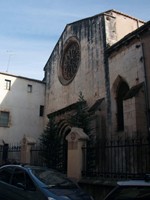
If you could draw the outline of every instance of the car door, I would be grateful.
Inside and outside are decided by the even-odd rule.
[[[42,200],[41,194],[40,193],[38,189],[33,182],[25,170],[21,168],[17,167],[16,167],[13,174],[10,184],[11,184],[11,190],[13,198],[10,200],[34,200],[34,199],[38,200]]]
[[[3,168],[0,170],[0,199],[2,200],[6,200],[11,199],[11,191],[10,182],[13,174],[14,168],[10,166]]]

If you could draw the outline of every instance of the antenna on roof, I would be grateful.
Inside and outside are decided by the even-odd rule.
[[[11,57],[15,54],[14,53],[10,51],[7,51],[8,55],[8,60],[7,65],[6,72],[8,72],[10,64]]]

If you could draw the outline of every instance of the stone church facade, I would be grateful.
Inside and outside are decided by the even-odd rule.
[[[150,35],[149,30],[150,24],[148,21],[145,25],[134,31],[115,44],[107,50],[108,55],[109,59],[109,73],[111,104],[111,121],[112,135],[122,132],[125,137],[133,136],[137,135],[138,136],[145,136],[149,131],[150,124],[149,123],[149,78],[150,60],[148,54],[150,47]]]
[[[138,132],[146,132],[147,130],[146,125],[147,121],[145,109],[145,96],[144,87],[145,77],[142,59],[143,55],[142,47],[139,39],[135,38],[130,44],[124,45],[127,35],[133,32],[144,24],[144,22],[119,12],[110,9],[109,11],[66,25],[44,68],[45,74],[44,81],[46,82],[45,125],[47,122],[47,116],[49,117],[55,116],[60,123],[60,133],[65,138],[69,132],[70,128],[66,121],[67,117],[74,112],[79,95],[81,91],[90,109],[94,112],[96,117],[95,124],[96,133],[99,138],[132,135]],[[138,108],[142,106],[142,110]]]
[[[93,172],[94,176],[104,175],[113,176],[118,173],[118,175],[135,175],[147,172],[149,168],[149,139],[144,143],[138,141],[136,136],[148,136],[150,128],[150,117],[149,113],[150,109],[150,59],[149,55],[150,49],[150,22],[145,23],[139,20],[114,10],[109,11],[66,25],[66,26],[54,48],[44,68],[45,74],[43,81],[32,80],[0,73],[1,85],[12,83],[12,88],[7,91],[1,86],[1,111],[11,117],[7,126],[0,128],[1,148],[3,145],[3,140],[10,141],[7,137],[11,134],[12,141],[21,140],[21,162],[28,163],[35,161],[41,163],[38,156],[33,157],[34,147],[47,124],[49,119],[54,117],[57,122],[58,128],[58,133],[62,139],[62,144],[60,156],[61,166],[65,168],[69,177],[74,177],[79,179],[83,176],[88,176],[88,172]],[[68,120],[72,116],[77,113],[77,108],[79,104],[79,96],[81,92],[88,106],[88,112],[94,116],[92,123],[92,135],[95,143],[88,143],[89,138],[86,132],[76,126],[72,127]],[[128,144],[126,139],[130,139]],[[20,111],[22,116],[20,118]]]

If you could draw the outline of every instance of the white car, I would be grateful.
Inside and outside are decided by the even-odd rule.
[[[106,200],[150,200],[150,179],[146,178],[145,180],[137,180],[121,181],[117,182],[117,186],[103,199]]]

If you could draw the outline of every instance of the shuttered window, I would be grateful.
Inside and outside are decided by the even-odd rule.
[[[9,80],[5,79],[5,88],[6,90],[10,90],[11,88],[11,80]]]
[[[0,111],[0,126],[3,127],[8,127],[9,123],[9,113],[10,112]]]

